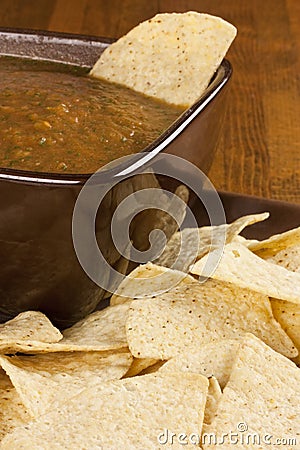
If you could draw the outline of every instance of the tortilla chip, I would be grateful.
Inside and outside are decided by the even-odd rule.
[[[105,350],[116,348],[120,348],[126,346],[125,322],[129,305],[119,305],[117,306],[111,306],[91,314],[71,327],[63,331],[63,339],[62,343],[77,344],[92,346],[99,343],[103,348]]]
[[[132,364],[131,365],[124,377],[131,377],[135,376],[139,374],[150,366],[154,365],[157,361],[156,359],[144,358],[133,358]]]
[[[229,433],[238,433],[238,449],[267,448],[278,439],[291,438],[295,439],[299,438],[300,422],[300,370],[291,361],[274,351],[254,336],[247,336],[241,346],[228,383],[219,402],[215,418],[202,437],[203,449],[219,449],[230,448]],[[263,439],[266,435],[269,440],[263,444]],[[296,446],[284,446],[284,448],[296,448]],[[217,444],[213,440],[214,436],[218,438]],[[250,436],[250,442],[246,441],[246,436]],[[222,435],[225,441],[220,444]],[[242,442],[241,435],[245,438]],[[261,442],[257,441],[260,436]]]
[[[182,283],[185,284],[189,284],[193,282],[197,282],[193,277],[182,272],[162,267],[148,262],[147,264],[139,266],[130,273],[126,279],[121,283],[116,292],[111,298],[111,305],[121,304],[134,299],[150,297],[166,291],[173,287]]]
[[[300,245],[300,227],[293,229],[289,230],[283,233],[274,235],[262,241],[248,241],[246,244],[248,248],[259,256],[265,259],[269,258],[275,255],[280,251],[286,249],[291,246]]]
[[[166,429],[178,434],[184,432],[188,434],[193,433],[201,434],[208,384],[207,378],[196,374],[187,374],[184,378],[180,372],[173,374],[154,374],[103,383],[99,386],[95,386],[84,390],[80,394],[61,405],[59,409],[47,413],[25,427],[19,428],[3,440],[2,445],[3,450],[14,448],[55,448],[94,449],[98,448],[111,449],[137,450],[158,448],[158,441],[163,442]],[[174,449],[182,448],[182,444],[174,445]],[[191,443],[184,448],[196,448]]]
[[[100,351],[107,352],[127,348],[127,344],[125,324],[130,303],[122,305],[111,306],[99,311],[97,311],[91,314],[71,327],[63,331],[63,338],[60,342],[49,344],[33,341],[29,343],[22,341],[12,341],[8,343],[0,343],[0,352],[10,354],[18,352],[34,354],[37,353],[83,351]]]
[[[279,323],[292,340],[300,353],[300,304],[293,303],[281,300],[271,298],[271,304],[274,316]],[[268,260],[274,263],[282,266],[291,271],[300,272],[300,244],[289,246],[281,250],[277,253],[269,258]],[[300,366],[300,357],[299,355],[293,360]]]
[[[27,424],[30,420],[30,417],[25,408],[15,388],[8,388],[2,389],[0,385],[0,443],[4,436],[8,433],[12,432],[14,429]]]
[[[190,265],[195,262],[198,258],[208,253],[212,245],[212,239],[215,238],[216,246],[220,246],[218,241],[219,235],[223,240],[220,245],[224,244],[225,240],[226,229],[224,225],[221,225],[219,229],[214,232],[213,229],[216,227],[204,227],[199,229],[195,228],[186,228],[181,231],[177,231],[168,242],[162,254],[154,262],[159,265],[165,267],[170,268],[184,272],[187,272]]]
[[[235,242],[225,245],[223,254],[218,266],[211,275],[212,278],[232,283],[240,287],[245,288],[276,298],[300,304],[300,273],[292,272],[284,268],[262,259],[256,255],[242,244]],[[207,255],[198,261],[191,267],[190,272],[197,275],[206,276],[205,272]]]
[[[38,341],[48,343],[57,342],[61,340],[63,336],[57,328],[53,326],[47,317],[43,313],[36,311],[29,311],[21,313],[14,318],[0,325],[0,346],[4,343],[8,343],[13,341],[23,341],[27,342],[34,341]]]
[[[154,17],[140,24],[105,50],[90,72],[92,76],[101,78],[124,85],[142,93],[173,104],[188,106],[194,103],[202,94],[208,85],[213,75],[221,63],[236,34],[236,28],[220,18],[191,11],[182,14],[172,13],[158,14]]]
[[[216,412],[218,404],[222,395],[222,392],[219,384],[217,380],[214,376],[213,376],[209,378],[209,386],[208,391],[205,408],[204,414],[204,418],[203,429],[205,430],[207,426],[207,425],[212,424],[211,423],[215,417]]]
[[[10,378],[24,405],[29,413],[34,417],[38,417],[51,409],[58,407],[63,402],[77,394],[87,387],[107,381],[120,378],[126,373],[132,362],[132,356],[128,351],[109,355],[103,355],[97,352],[54,353],[41,355],[31,356],[0,357],[0,364]]]
[[[269,217],[269,213],[264,213],[260,214],[254,214],[241,217],[230,224],[224,224],[217,226],[206,226],[198,228],[187,228],[175,233],[168,242],[161,256],[154,262],[162,266],[179,270],[185,272],[187,272],[191,264],[202,257],[209,252],[213,250],[224,246],[225,243],[232,242],[245,227],[264,220]]]
[[[297,356],[298,352],[290,339],[273,317],[268,297],[233,285],[209,280],[202,284],[196,283],[184,285],[153,298],[136,301],[131,303],[126,326],[128,345],[134,357],[141,358],[154,358],[165,360],[186,352],[188,348],[194,348],[210,342],[222,339],[233,339],[241,337],[246,332],[252,332],[278,351],[290,357]]]
[[[189,348],[183,353],[172,358],[161,367],[160,372],[173,372],[177,371],[199,373],[208,377],[214,376],[217,380],[223,390],[227,383],[233,366],[240,343],[239,339],[224,339],[201,345],[197,348]]]
[[[283,329],[292,340],[298,350],[300,355],[300,305],[293,303],[275,299],[271,299],[271,304],[273,312],[275,318],[280,324]],[[299,355],[293,360],[298,364],[300,364],[300,357]]]
[[[298,272],[300,272],[300,244],[297,244],[281,250],[277,253],[267,258],[268,260],[269,261],[282,266],[291,271]]]
[[[12,431],[19,426],[25,425],[30,421],[30,417],[22,403],[22,402],[17,392],[13,386],[9,378],[4,371],[0,369],[0,443],[4,436],[8,433]]]

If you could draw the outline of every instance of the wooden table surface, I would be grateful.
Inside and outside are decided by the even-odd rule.
[[[215,186],[219,189],[300,203],[300,86],[299,82],[300,62],[300,2],[296,0],[111,0],[0,0],[0,26],[39,29],[113,37],[119,37],[140,22],[160,12],[180,12],[192,10],[218,15],[234,24],[238,29],[238,35],[227,56],[231,62],[234,70],[226,122],[223,129],[216,157],[210,173],[210,177]]]

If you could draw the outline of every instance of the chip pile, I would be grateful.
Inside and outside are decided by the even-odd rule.
[[[300,364],[300,228],[260,241],[244,239],[240,234],[245,227],[268,218],[268,213],[242,217],[231,224],[183,230],[172,235],[163,252],[155,262],[139,266],[123,281],[111,298],[111,305],[104,310],[95,312],[68,329],[59,332],[41,312],[28,311],[0,326],[0,449],[87,449],[124,450],[201,448],[205,449],[300,448],[300,368],[295,364]],[[140,25],[107,49],[91,71],[91,75],[120,83],[154,97],[188,107],[200,97],[223,58],[236,34],[236,28],[219,18],[193,12],[182,14],[161,14]],[[216,271],[207,273],[207,260],[213,251],[221,255]]]
[[[203,283],[200,278],[209,249],[210,236],[217,231],[205,227],[192,231],[204,237],[197,256],[190,266],[190,274],[151,263],[139,266],[125,279],[111,299],[111,305],[104,310],[95,312],[61,334],[41,312],[25,312],[0,327],[0,449],[45,449],[94,448],[114,449],[193,448],[199,446],[204,449],[233,448],[278,448],[298,448],[300,441],[300,369],[295,363],[299,363],[300,339],[300,280],[300,227],[262,241],[246,240],[239,235],[245,226],[267,218],[268,214],[243,217],[228,225],[221,225],[217,233],[226,230],[226,243],[220,263],[212,276]],[[170,242],[177,242],[181,235],[177,232],[170,240],[162,257],[167,261],[174,259],[179,250],[177,245],[170,247]],[[165,284],[169,278],[170,288]]]

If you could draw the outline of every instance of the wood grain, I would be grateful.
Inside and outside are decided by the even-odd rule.
[[[227,117],[221,135],[214,163],[210,173],[211,179],[218,189],[256,195],[300,203],[300,98],[299,94],[300,50],[300,2],[293,0],[160,0],[153,1],[139,0],[108,1],[95,0],[0,0],[1,11],[0,18],[0,26],[26,28],[43,29],[112,37],[119,37],[135,25],[159,12],[178,12],[193,10],[219,15],[236,25],[238,29],[238,36],[228,54],[228,58],[232,63],[234,71],[228,105]]]

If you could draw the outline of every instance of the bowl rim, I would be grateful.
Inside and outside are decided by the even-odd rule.
[[[229,80],[232,74],[232,67],[230,62],[224,58],[206,89],[196,102],[185,110],[164,132],[142,150],[129,156],[124,163],[120,163],[106,170],[98,169],[101,174],[101,182],[106,182],[112,179],[112,177],[121,177],[135,172],[154,159],[157,154],[161,153],[206,107],[210,103]],[[67,173],[45,172],[24,170],[0,167],[0,180],[30,183],[30,184],[73,185],[83,185],[91,176],[95,172],[89,173]],[[60,42],[69,45],[76,43],[88,46],[94,44],[104,44],[105,48],[115,41],[115,39],[99,36],[95,36],[80,34],[66,33],[51,31],[0,27],[0,35],[7,35],[7,37],[36,38],[54,39],[53,44]],[[5,53],[0,51],[0,56],[13,56],[23,58],[27,55],[16,55]],[[55,59],[38,57],[30,59],[58,62]],[[74,64],[83,67],[89,67],[83,64]],[[59,61],[63,64],[68,64],[68,61]]]

